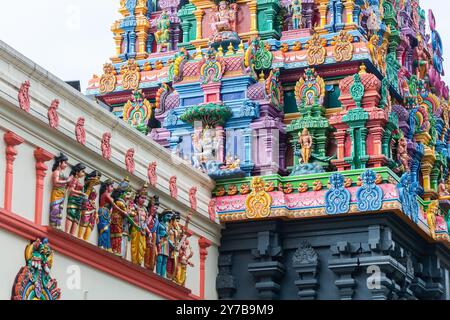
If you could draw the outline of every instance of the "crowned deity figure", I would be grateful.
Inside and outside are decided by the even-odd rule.
[[[148,187],[146,183],[139,192],[135,199],[135,210],[131,213],[134,223],[131,228],[131,261],[137,265],[141,265],[143,261],[146,250],[146,237],[147,225],[146,227],[147,217],[148,213],[145,204],[147,200],[147,191]]]
[[[159,197],[156,195],[151,198],[149,202],[147,212],[148,210],[148,215],[146,221],[145,227],[146,231],[146,245],[144,259],[144,267],[154,272],[156,262],[156,258],[158,253],[157,248],[157,237],[156,230],[157,232],[159,222],[157,213],[159,206]]]
[[[81,213],[83,208],[83,204],[87,201],[87,196],[85,192],[83,192],[83,185],[80,180],[85,177],[85,165],[79,163],[73,167],[70,174],[71,180],[69,184],[68,196],[67,211],[65,230],[68,233],[74,235],[77,229],[81,219]]]
[[[131,197],[132,190],[127,179],[125,179],[113,192],[111,196],[113,198],[114,202],[111,215],[110,230],[111,234],[110,235],[111,242],[112,252],[118,256],[123,256],[123,248],[124,224],[125,220],[129,218],[128,207],[128,202]]]
[[[64,174],[64,170],[68,167],[68,158],[62,153],[54,158],[54,163],[52,169],[52,187],[50,207],[50,216],[49,221],[51,226],[58,229],[61,229],[62,214],[66,193],[67,188],[69,183],[71,179],[67,178]]]
[[[110,251],[111,249],[110,233],[111,213],[112,209],[115,205],[114,201],[111,195],[114,189],[114,182],[109,179],[101,184],[100,191],[99,201],[98,218],[97,229],[98,227],[98,247],[105,250]]]
[[[302,162],[306,164],[308,164],[310,160],[311,156],[311,152],[313,141],[308,129],[306,128],[305,127],[301,133],[299,133],[299,138],[298,142],[299,142],[301,148]]]
[[[157,47],[158,52],[162,52],[164,48],[165,51],[171,51],[170,44],[170,33],[169,29],[171,24],[169,16],[166,10],[163,10],[157,22],[157,30],[155,33],[155,38],[158,46]]]
[[[168,223],[174,214],[175,213],[169,210],[165,210],[165,211],[161,213],[159,220],[156,233],[157,235],[157,243],[158,253],[156,267],[156,273],[162,277],[166,277],[167,273],[167,264],[169,256],[169,246],[173,246],[173,244],[170,244],[168,229]]]
[[[202,131],[198,131],[193,134],[192,138],[194,149],[193,163],[195,168],[199,169],[209,162],[217,160],[217,156],[220,143],[220,139],[217,137],[215,129],[207,127]]]
[[[98,220],[97,205],[96,207],[97,193],[95,187],[100,184],[101,173],[96,170],[86,176],[85,179],[83,192],[86,194],[87,198],[84,203],[82,209],[80,222],[78,232],[78,237],[87,241],[88,241],[92,231],[94,228]]]
[[[224,40],[229,40],[234,43],[239,40],[239,38],[236,33],[236,27],[238,6],[236,3],[230,4],[226,1],[221,1],[218,6],[213,8],[213,13],[212,17],[211,26],[213,33],[210,38],[211,43],[222,43],[226,41]]]
[[[291,14],[292,24],[292,29],[296,30],[302,28],[302,4],[301,0],[293,0],[289,8]]]

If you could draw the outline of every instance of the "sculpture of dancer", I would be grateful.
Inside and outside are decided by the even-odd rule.
[[[99,201],[98,220],[97,226],[98,230],[98,247],[105,250],[111,251],[110,230],[111,215],[111,211],[115,204],[113,198],[110,196],[114,189],[114,182],[109,179],[101,184]]]
[[[299,133],[299,139],[298,141],[301,147],[302,157],[302,161],[303,163],[308,164],[310,160],[313,141],[308,129],[304,128],[302,132],[303,133]]]
[[[85,200],[87,200],[87,195],[83,191],[83,185],[80,180],[86,176],[85,172],[86,166],[83,164],[79,163],[73,167],[70,174],[71,180],[69,185],[66,222],[65,227],[65,231],[71,235],[75,235],[77,229],[80,222],[81,217],[81,213],[83,206]]]
[[[409,170],[409,162],[410,158],[407,151],[407,141],[405,137],[403,137],[399,140],[398,145],[398,159],[402,165],[403,167],[404,172],[410,171]]]
[[[66,191],[70,180],[64,175],[64,171],[68,165],[68,158],[62,153],[54,158],[54,163],[52,169],[52,187],[50,207],[49,225],[57,229],[61,229],[62,214]]]

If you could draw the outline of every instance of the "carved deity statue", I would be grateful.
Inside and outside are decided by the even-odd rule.
[[[85,165],[79,163],[73,167],[70,174],[71,180],[69,184],[68,196],[67,211],[65,230],[68,233],[74,235],[79,225],[84,202],[87,200],[87,196],[85,192],[83,192],[83,185],[80,180],[85,177]]]
[[[122,249],[122,245],[124,226],[124,219],[129,218],[128,207],[128,202],[131,197],[131,193],[132,191],[129,185],[129,182],[126,178],[113,192],[111,196],[113,199],[113,206],[111,216],[110,233],[112,252],[118,256],[122,256],[123,251]]]
[[[236,31],[234,23],[236,19],[237,9],[237,4],[230,4],[226,1],[221,1],[218,6],[214,8],[215,12],[213,18],[214,22],[211,25],[214,34],[225,31]]]
[[[53,166],[52,171],[52,188],[50,206],[50,216],[49,220],[50,226],[55,227],[53,228],[61,229],[62,214],[65,198],[67,187],[70,181],[64,174],[64,170],[68,167],[68,158],[63,154],[58,155],[60,156],[55,157]]]
[[[216,135],[216,130],[207,127],[202,131],[197,131],[192,135],[192,139],[194,148],[194,152],[193,159],[194,167],[198,169],[203,167],[201,166],[211,161],[215,161],[219,146],[220,146],[220,139]]]
[[[409,171],[409,162],[410,158],[407,151],[407,141],[405,137],[403,137],[399,140],[398,145],[398,159],[402,165],[405,172]]]
[[[139,192],[135,200],[135,211],[130,214],[134,222],[134,225],[132,225],[130,234],[131,236],[131,261],[137,265],[141,265],[143,261],[146,250],[146,243],[147,227],[146,225],[148,213],[145,204],[147,200],[147,191],[148,187],[146,183]]]
[[[302,28],[302,4],[301,0],[293,0],[292,3],[289,8],[291,14],[292,20],[292,29],[298,29]]]
[[[109,179],[101,184],[100,190],[98,216],[97,228],[98,230],[98,247],[105,250],[109,251],[111,250],[110,227],[111,217],[111,213],[112,209],[115,205],[114,201],[111,195],[114,189],[114,184],[112,180]]]
[[[86,194],[87,198],[83,204],[78,232],[78,237],[87,241],[89,240],[91,233],[95,226],[98,221],[98,216],[96,203],[97,197],[97,193],[95,187],[100,184],[101,173],[96,170],[85,176],[84,187],[83,192]]]
[[[157,22],[157,30],[155,33],[155,38],[158,45],[158,52],[162,52],[164,48],[167,51],[171,50],[170,47],[170,19],[168,14],[166,10],[163,10],[160,17]]]
[[[309,163],[311,155],[311,150],[313,142],[312,137],[309,132],[308,128],[304,128],[302,132],[303,133],[299,133],[299,139],[298,141],[301,147],[302,162],[306,164]]]
[[[438,187],[439,199],[446,199],[450,198],[450,193],[447,188],[447,186],[444,179],[443,178],[440,182]]]

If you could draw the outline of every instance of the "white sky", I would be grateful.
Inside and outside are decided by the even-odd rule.
[[[0,39],[4,41],[29,58],[65,81],[80,79],[83,93],[88,81],[94,73],[101,75],[103,65],[114,53],[114,43],[110,29],[113,21],[120,17],[118,11],[120,0],[39,0],[5,1],[3,0],[0,13]],[[445,56],[444,66],[446,71],[446,81],[450,85],[450,23],[448,15],[450,11],[450,0],[421,0],[421,5],[425,10],[432,9],[436,17],[438,30],[443,40]]]

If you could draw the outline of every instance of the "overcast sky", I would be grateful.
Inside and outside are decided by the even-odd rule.
[[[120,0],[24,0],[20,1],[2,1],[0,17],[0,39],[65,81],[74,80],[82,80],[82,91],[86,89],[87,81],[94,73],[101,76],[103,64],[114,54],[114,43],[110,29],[113,21],[120,17],[118,10]],[[436,17],[438,29],[441,35],[444,45],[445,58],[444,65],[446,72],[446,81],[450,85],[450,22],[449,18],[450,6],[450,0],[421,0],[421,5],[425,10],[432,9]]]

